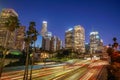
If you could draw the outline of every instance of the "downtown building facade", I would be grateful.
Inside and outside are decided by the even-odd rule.
[[[19,17],[18,16],[18,14],[12,9],[2,9],[1,13],[0,14],[0,46],[6,47],[7,46],[9,48],[15,48],[15,31],[13,32],[8,32],[7,30],[7,26],[6,28],[5,24],[8,20],[7,19],[11,16]],[[8,39],[8,43],[7,44],[7,39]],[[8,38],[8,37],[9,37],[10,38]]]
[[[98,53],[103,51],[103,41],[100,37],[99,33],[96,31],[94,31],[90,33],[90,53]]]
[[[24,38],[23,40],[24,36],[25,26],[24,29],[21,25],[20,28],[16,29],[14,29],[16,30],[12,32],[8,31],[8,30],[5,24],[6,23],[8,18],[11,16],[18,17],[18,14],[14,11],[16,10],[12,9],[6,8],[8,9],[2,9],[1,13],[0,14],[0,46],[5,47],[7,46],[7,48],[12,49],[17,49],[22,50],[23,48],[23,44],[22,44],[24,40]]]
[[[15,45],[15,49],[19,49],[21,52],[25,47],[25,40],[24,42],[25,34],[25,28],[27,27],[23,26],[20,26],[16,31],[16,36]]]
[[[42,28],[40,33],[44,38],[46,36],[47,32],[47,21],[43,21],[42,24]]]
[[[78,26],[74,26],[74,28],[72,28],[68,29],[65,33],[65,48],[67,49],[71,49],[80,53],[84,53],[85,51],[85,31],[83,27],[80,25],[76,25]]]
[[[46,50],[49,51],[50,49],[50,44],[52,36],[52,33],[51,32],[47,32],[46,31],[45,36],[42,37],[42,50]]]
[[[62,49],[62,40],[59,40],[61,39],[56,36],[52,36],[50,44],[50,51],[53,51],[54,52],[59,50]]]
[[[54,36],[53,37],[52,32],[48,32],[47,29],[47,21],[43,21],[42,24],[42,28],[40,33],[42,37],[42,50],[45,50],[54,52],[58,50],[62,49],[62,41],[56,36]]]

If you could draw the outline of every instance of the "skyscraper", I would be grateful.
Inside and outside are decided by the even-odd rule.
[[[20,26],[16,31],[16,37],[15,44],[15,48],[21,50],[22,51],[23,50],[25,45],[24,44],[25,31],[25,26]]]
[[[53,51],[53,52],[57,50],[59,50],[63,47],[60,46],[62,46],[62,42],[58,37],[54,36],[52,36],[52,32],[48,32],[47,29],[47,21],[43,21],[42,24],[42,28],[40,33],[42,36],[42,50],[44,50]]]
[[[47,29],[47,21],[43,21],[42,24],[42,28],[40,34],[44,37],[46,35]]]
[[[52,35],[52,33],[51,32],[47,32],[43,38],[42,36],[42,49],[44,50],[48,50],[49,52],[50,48],[50,42]]]
[[[83,27],[79,25],[75,26],[73,27],[75,28],[72,28],[68,29],[65,33],[65,48],[68,49],[74,49],[72,50],[82,53],[80,52],[84,53],[85,51],[85,33],[83,32],[85,32]]]
[[[73,40],[74,40],[73,35],[73,28],[68,29],[65,33],[65,48],[68,49],[73,49],[73,43],[74,45]]]
[[[56,36],[52,36],[50,44],[50,51],[54,51],[52,52],[56,51],[56,42],[57,44],[56,40]]]
[[[98,32],[96,31],[94,31],[90,33],[90,51],[91,53],[95,53],[101,50],[103,46],[103,42],[100,37]]]
[[[4,19],[9,17],[10,16],[17,16],[18,18],[18,14],[14,11],[16,10],[9,8],[5,8],[1,10],[3,11],[0,13],[0,18]],[[3,22],[3,21],[2,20],[2,22]]]
[[[60,38],[56,37],[56,50],[58,50],[62,49],[62,40],[61,42]]]
[[[52,36],[50,46],[50,50],[54,52],[55,51],[62,49],[62,42],[59,37],[55,36]]]
[[[15,30],[14,32],[10,32],[8,33],[6,26],[5,28],[5,23],[6,23],[8,18],[11,16],[19,17],[18,16],[18,15],[15,11],[14,9],[3,9],[0,14],[0,46],[2,46],[6,47],[6,42],[9,35],[9,37],[7,47],[10,48],[15,48]],[[11,35],[10,36],[10,34],[11,34]]]
[[[73,44],[74,42],[74,50],[80,52],[84,53],[85,51],[85,31],[83,27],[79,25],[78,25],[74,27],[74,33],[73,31],[74,38],[73,42],[74,40]]]

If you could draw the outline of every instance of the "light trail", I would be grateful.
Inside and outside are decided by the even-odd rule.
[[[47,68],[39,69],[34,69],[33,72],[32,76],[32,80],[79,80],[77,79],[82,80],[96,80],[96,79],[98,75],[101,71],[104,65],[107,65],[107,62],[99,60],[92,61],[90,60],[85,60],[81,61],[78,61],[73,64],[60,65],[56,67]],[[17,71],[7,72],[2,74],[1,80],[23,80],[24,70],[19,70],[21,71]],[[30,70],[29,73],[30,75]],[[28,76],[30,76],[29,74]]]

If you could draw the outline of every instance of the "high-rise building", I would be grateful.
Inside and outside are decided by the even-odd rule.
[[[18,49],[22,51],[24,48],[25,44],[24,43],[25,31],[25,26],[20,26],[16,31],[16,38],[15,45],[16,49]]]
[[[62,42],[58,37],[54,36],[52,36],[52,33],[47,31],[47,21],[43,21],[42,26],[41,32],[40,33],[42,36],[42,50],[44,50],[53,51],[53,52],[57,50],[59,50],[63,47],[60,46],[62,46]]]
[[[74,27],[74,31],[73,36],[74,34],[74,41],[73,39],[74,43],[74,50],[80,52],[84,53],[85,51],[85,32],[83,27],[79,25],[78,25]]]
[[[0,19],[1,17],[0,22],[1,23],[7,22],[6,21],[6,19],[11,16],[19,17],[18,16],[18,15],[15,11],[14,9],[6,8],[4,10],[3,8],[0,14]]]
[[[52,36],[50,46],[50,51],[54,51],[52,52],[62,49],[62,41],[60,40],[61,39],[56,36]]]
[[[79,25],[75,26],[73,27],[75,28],[72,28],[68,29],[65,33],[65,48],[68,49],[74,49],[72,50],[82,53],[80,52],[84,53],[85,51],[85,32],[83,27]]]
[[[48,50],[49,52],[50,48],[50,42],[52,35],[52,33],[51,32],[47,32],[43,38],[42,41],[42,49],[44,50]]]
[[[103,46],[103,42],[100,37],[98,32],[96,31],[92,32],[90,34],[90,51],[91,53],[95,53],[99,51],[101,51],[101,50]]]
[[[52,36],[50,44],[50,51],[54,51],[52,52],[56,51],[56,36]]]
[[[74,45],[73,41],[74,37],[73,39],[73,28],[68,29],[65,33],[65,48],[68,49],[73,49],[73,43]]]
[[[60,50],[62,46],[61,43],[62,45],[62,40],[61,42],[60,38],[57,37],[56,40],[56,50]]]
[[[47,21],[43,21],[42,24],[42,28],[40,34],[44,37],[46,35],[47,31]]]
[[[11,16],[19,17],[18,16],[18,15],[15,11],[14,9],[3,9],[0,14],[0,46],[6,47],[6,44],[8,48],[13,48],[14,50],[15,46],[15,31],[13,32],[8,32],[6,26],[5,28],[5,23],[6,23],[8,18]],[[8,38],[8,37],[9,37],[10,38]],[[8,40],[8,43],[7,41]]]

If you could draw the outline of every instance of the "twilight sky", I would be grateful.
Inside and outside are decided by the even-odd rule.
[[[85,32],[86,42],[89,42],[89,33],[92,31],[98,31],[100,35],[100,36],[103,40],[105,45],[110,44],[108,43],[113,43],[112,39],[113,37],[117,37],[118,42],[120,43],[120,0],[0,0],[0,10],[1,12],[2,8],[13,8],[19,15],[19,19],[21,24],[28,27],[30,21],[34,21],[36,22],[36,26],[39,32],[41,29],[42,25],[42,21],[45,20],[48,22],[48,31],[52,32],[52,34],[57,36],[64,41],[64,38],[65,32],[67,29],[72,27],[76,25],[81,25],[85,28]]]

